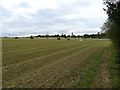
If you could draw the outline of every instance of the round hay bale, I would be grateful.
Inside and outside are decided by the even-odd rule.
[[[80,42],[83,42],[82,38],[81,40],[80,38]]]
[[[57,40],[61,40],[61,38],[57,38]]]
[[[70,40],[70,38],[67,38],[67,40]]]
[[[34,39],[34,37],[32,36],[30,36],[30,39]]]
[[[15,39],[18,39],[18,37],[15,37]]]

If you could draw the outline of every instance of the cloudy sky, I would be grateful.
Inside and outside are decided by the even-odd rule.
[[[23,36],[30,35],[47,34],[62,34],[60,33],[71,34],[72,32],[75,34],[81,34],[79,35],[86,33],[88,34],[95,33],[99,32],[101,30],[100,28],[107,18],[107,16],[103,10],[104,5],[103,4],[103,0],[0,0],[0,27],[2,30],[2,35],[5,36]]]

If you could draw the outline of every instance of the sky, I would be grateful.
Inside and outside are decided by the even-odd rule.
[[[0,0],[0,27],[2,30],[2,34],[0,34],[0,35],[5,36],[26,36],[30,35],[49,34],[60,34],[64,33],[65,34],[69,34],[73,33],[77,35],[88,34],[96,33],[101,31],[100,27],[101,27],[107,18],[107,16],[103,9],[106,6],[103,4],[103,0]]]

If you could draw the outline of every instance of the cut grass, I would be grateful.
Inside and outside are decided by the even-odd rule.
[[[119,58],[120,60],[120,58],[116,57],[118,56],[115,48],[114,49],[112,45],[111,44],[112,52],[113,50],[111,58],[109,60],[109,65],[108,69],[110,73],[110,77],[112,85],[112,88],[120,88],[120,64],[119,64],[116,62]]]
[[[101,51],[97,51],[99,52],[91,56],[87,59],[85,60],[89,61],[85,63],[87,64],[83,67],[86,67],[83,69],[81,75],[80,73],[80,78],[77,84],[75,85],[74,86],[74,87],[79,88],[90,88],[90,87],[95,76],[100,64],[102,61],[102,56],[104,52],[103,48],[104,49],[103,47],[102,49],[99,50]]]
[[[102,62],[103,56],[106,49],[106,45],[108,45],[110,41],[108,40],[104,40],[90,39],[86,40],[86,39],[81,42],[80,43],[78,39],[72,39],[68,41],[63,39],[59,41],[54,39],[36,39],[32,40],[28,39],[17,39],[19,40],[11,39],[3,39],[3,87],[6,88],[15,88],[13,87],[20,88],[41,88],[39,87],[51,88],[49,87],[56,88],[74,87],[79,88],[89,88],[96,74],[97,70]]]

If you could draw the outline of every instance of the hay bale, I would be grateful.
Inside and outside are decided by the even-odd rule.
[[[61,40],[61,38],[57,38],[57,40]]]
[[[70,40],[70,38],[67,38],[67,40]]]
[[[30,36],[30,39],[34,39],[34,37],[32,36]]]
[[[82,38],[81,40],[80,38],[80,42],[83,42]]]
[[[15,37],[15,39],[18,39],[18,37]]]

